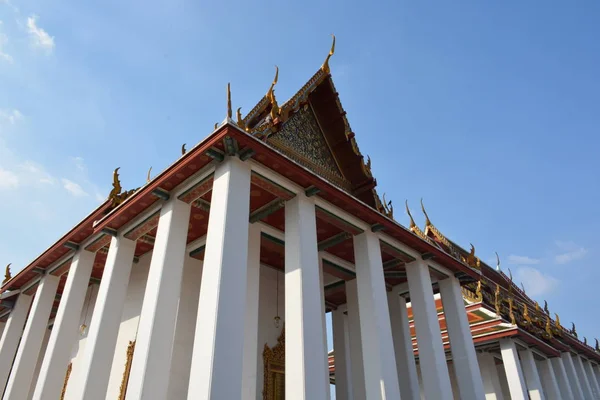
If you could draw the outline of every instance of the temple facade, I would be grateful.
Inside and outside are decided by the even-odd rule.
[[[279,71],[266,93],[247,115],[233,112],[231,92],[227,90],[227,116],[206,138],[182,153],[174,163],[137,189],[122,190],[117,167],[108,199],[13,277],[8,266],[0,292],[0,391],[7,400],[202,399],[329,400],[331,383],[335,384],[336,399],[600,399],[600,352],[578,339],[574,326],[569,331],[513,284],[510,277],[478,260],[473,246],[468,252],[448,239],[426,217],[426,227],[420,230],[411,217],[407,228],[395,219],[393,205],[377,192],[370,159],[361,153],[332,80],[329,65],[336,39],[322,66],[293,97],[280,105],[274,95]],[[332,314],[334,354],[327,354],[326,313]]]

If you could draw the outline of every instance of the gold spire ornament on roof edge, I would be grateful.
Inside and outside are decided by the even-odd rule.
[[[149,183],[151,179],[151,176],[152,166],[151,166],[148,171],[147,176],[147,183]]]
[[[239,127],[244,130],[247,130],[241,114],[241,107],[238,107],[237,111],[236,112],[236,122],[238,126]]]
[[[410,211],[408,204],[408,202],[406,199],[405,203],[406,207],[406,211],[410,219],[410,230],[414,232],[414,230],[417,226]]]
[[[551,315],[550,314],[547,301],[545,299],[544,302],[544,311],[547,315]]]
[[[230,121],[232,118],[232,113],[231,96],[230,83],[228,83],[227,86],[227,117]]]
[[[181,147],[181,153],[183,156],[186,152],[186,143],[184,143]]]
[[[383,197],[383,203],[382,203],[384,214],[385,215],[389,218],[393,219],[393,208],[392,201],[386,201],[385,194],[384,192]]]
[[[500,265],[500,261],[499,256],[497,252],[495,252],[497,259],[497,261],[496,270],[499,271],[501,270]]]
[[[269,100],[272,95],[273,94],[275,85],[278,83],[278,76],[279,70],[277,65],[275,65],[276,71],[276,73],[271,85],[266,95],[266,96]]]
[[[5,277],[2,283],[2,285],[3,285],[9,281],[11,279],[12,279],[11,271],[10,269],[11,263],[10,263],[6,266],[5,273]]]
[[[333,39],[331,48],[328,55],[325,60],[321,68],[325,73],[329,74],[330,72],[329,62],[330,58],[334,55],[335,49],[335,36],[336,35],[332,34],[331,35]]]
[[[600,352],[600,346],[599,341],[596,337],[595,342],[595,350],[598,352]]]
[[[421,197],[421,205],[422,211],[425,216],[426,219],[425,224],[426,222],[426,227],[431,226],[432,224],[429,218],[424,206],[423,200]]]

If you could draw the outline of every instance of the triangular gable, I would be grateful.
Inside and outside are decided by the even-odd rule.
[[[361,154],[341,104],[330,74],[322,67],[311,78],[293,97],[280,106],[275,98],[273,86],[244,119],[239,118],[237,123],[249,132],[265,141],[300,164],[374,208],[391,217],[392,210],[390,205],[382,203],[375,189],[376,181],[371,174],[370,161]]]

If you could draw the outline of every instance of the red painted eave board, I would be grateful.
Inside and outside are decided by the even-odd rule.
[[[70,250],[65,247],[66,242],[73,241],[77,244],[91,236],[93,222],[103,216],[110,204],[106,201],[73,228],[60,239],[16,275],[0,289],[0,293],[12,288],[19,288],[32,278],[25,278],[35,267],[47,268],[52,262],[68,253]],[[83,237],[77,238],[86,229],[90,229],[90,234]],[[54,259],[50,263],[48,259]],[[74,240],[75,238],[79,240]]]

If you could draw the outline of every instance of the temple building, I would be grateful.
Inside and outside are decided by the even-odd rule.
[[[227,91],[227,117],[206,137],[188,150],[184,144],[178,159],[139,188],[125,191],[120,183],[118,167],[113,174],[113,188],[106,201],[13,277],[8,266],[0,291],[0,392],[5,400],[202,399],[329,400],[331,382],[335,385],[336,399],[441,399],[600,399],[600,350],[579,339],[574,326],[568,330],[513,283],[511,276],[480,261],[473,246],[468,252],[443,235],[427,216],[424,230],[416,225],[408,208],[408,228],[395,218],[393,204],[377,192],[370,159],[361,153],[332,80],[329,64],[336,40],[321,67],[293,97],[280,105],[274,94],[279,72],[264,95],[247,115],[234,111],[229,85]],[[332,313],[334,350],[328,355],[326,313]]]

